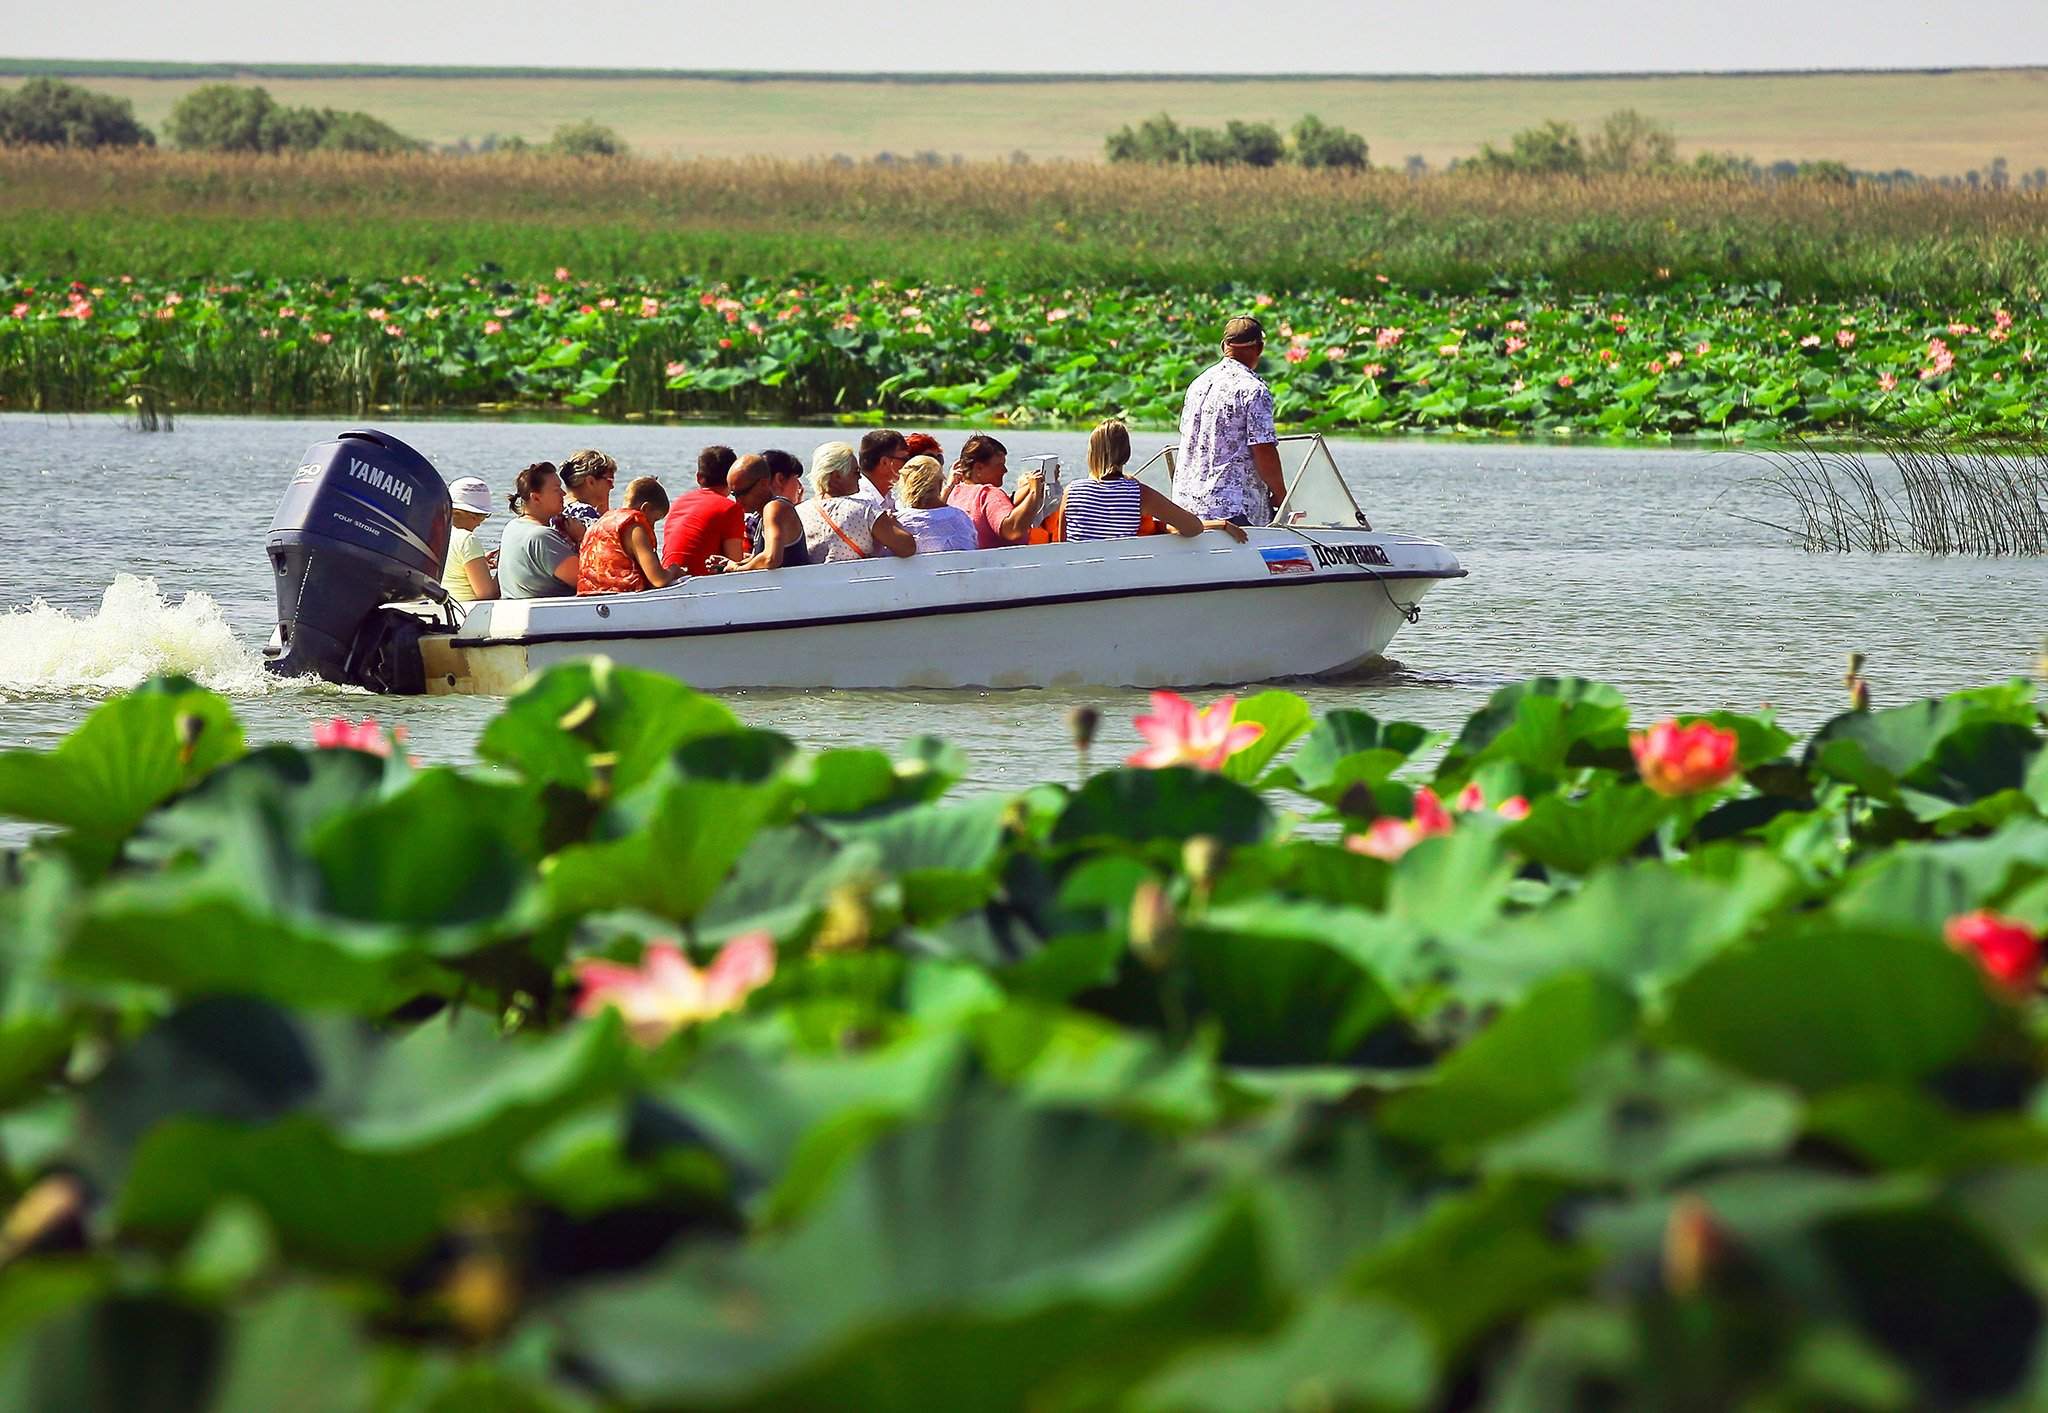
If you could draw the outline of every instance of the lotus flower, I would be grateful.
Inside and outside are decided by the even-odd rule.
[[[313,728],[313,739],[316,749],[347,749],[387,758],[393,754],[395,747],[403,743],[406,733],[404,727],[395,728],[387,735],[374,718],[366,717],[359,723],[353,723],[343,717],[337,716],[324,723],[316,723]]]
[[[1736,774],[1737,733],[1701,720],[1685,727],[1672,718],[1645,731],[1631,734],[1630,743],[1642,780],[1654,791],[1665,796],[1681,796],[1711,789]]]
[[[1405,821],[1386,815],[1374,820],[1364,835],[1347,836],[1345,846],[1353,851],[1391,862],[1398,859],[1424,839],[1449,834],[1453,828],[1453,819],[1433,789],[1425,785],[1416,790],[1412,819]],[[1468,793],[1476,787],[1468,787]]]
[[[774,974],[777,956],[771,935],[759,930],[729,940],[706,969],[691,965],[676,944],[664,941],[646,946],[639,968],[600,960],[578,962],[576,972],[580,989],[574,1013],[585,1018],[609,1008],[619,1011],[634,1041],[653,1048],[684,1027],[740,1009],[749,994],[766,984]]]
[[[2037,986],[2042,966],[2041,941],[2023,922],[1984,909],[1950,918],[1943,931],[1950,946],[1971,956],[1991,979],[2009,991],[2025,995]]]
[[[1456,809],[1463,814],[1486,810],[1487,804],[1482,788],[1475,782],[1468,784],[1460,793],[1456,802]],[[1525,796],[1515,795],[1501,802],[1495,809],[1495,813],[1510,821],[1518,821],[1527,817],[1530,811],[1530,804]]]
[[[1135,717],[1132,724],[1150,745],[1129,757],[1126,764],[1152,769],[1183,764],[1206,770],[1218,770],[1228,757],[1250,746],[1262,736],[1265,727],[1257,723],[1233,723],[1236,697],[1224,696],[1207,708],[1197,708],[1193,702],[1171,691],[1155,691],[1151,696],[1152,714]]]

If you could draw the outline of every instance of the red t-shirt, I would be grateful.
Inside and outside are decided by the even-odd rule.
[[[673,502],[662,526],[661,561],[666,568],[682,568],[690,575],[706,574],[706,556],[724,553],[726,540],[746,541],[745,514],[734,500],[720,492],[700,487],[684,493]]]

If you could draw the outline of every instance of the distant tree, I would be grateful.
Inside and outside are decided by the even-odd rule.
[[[558,155],[586,157],[610,157],[626,155],[627,145],[615,130],[594,121],[587,120],[558,127],[547,145],[549,151]]]
[[[1127,125],[1106,139],[1106,153],[1111,162],[1180,163],[1190,160],[1188,133],[1163,112],[1145,120],[1135,129]]]
[[[0,146],[44,145],[82,148],[154,146],[156,137],[136,120],[131,102],[50,78],[33,78],[11,93],[0,93]]]
[[[2048,167],[2038,167],[2033,171],[2035,190],[2048,190]]]
[[[1827,185],[1854,186],[1857,176],[1845,163],[1832,160],[1798,162],[1793,174],[1796,180]],[[1974,171],[1971,175],[1971,186],[1977,185]]]
[[[260,152],[276,150],[266,140],[266,120],[272,120],[278,106],[265,88],[220,83],[203,85],[189,92],[173,106],[166,124],[166,133],[178,147],[192,150]]]
[[[485,154],[513,154],[524,153],[532,150],[533,144],[519,134],[501,135],[494,132],[488,134],[481,140],[478,151]]]
[[[323,111],[305,107],[272,106],[266,113],[259,127],[260,149],[268,152],[309,151],[321,147],[324,143],[335,115],[331,109]]]
[[[1994,191],[2006,191],[2010,184],[2010,176],[2007,159],[2003,156],[1994,156],[1990,164],[1989,173],[1989,184]]]
[[[1746,180],[1753,181],[1758,179],[1760,172],[1756,162],[1751,158],[1740,154],[1724,152],[1702,152],[1695,155],[1689,167],[1690,174],[1707,179],[1730,181]]]
[[[1279,130],[1271,124],[1231,120],[1226,124],[1225,135],[1234,161],[1257,167],[1276,166],[1286,154],[1285,142]]]
[[[1667,170],[1676,166],[1677,139],[1673,130],[1631,108],[1618,110],[1605,118],[1589,144],[1586,155],[1588,168],[1595,171],[1621,173]]]
[[[325,120],[325,129],[316,144],[322,150],[368,153],[394,153],[423,150],[425,144],[409,137],[367,113],[325,110],[322,115]]]
[[[1292,130],[1294,161],[1306,168],[1365,170],[1368,165],[1368,146],[1364,138],[1343,128],[1324,124],[1315,114],[1309,114],[1300,119]]]
[[[1420,154],[1411,154],[1405,160],[1404,169],[1409,178],[1418,178],[1427,174],[1429,167],[1426,158]]]
[[[1552,119],[1538,126],[1522,130],[1511,137],[1509,149],[1504,152],[1487,143],[1469,165],[1489,172],[1544,175],[1583,175],[1587,166],[1584,148],[1576,128],[1570,123]]]

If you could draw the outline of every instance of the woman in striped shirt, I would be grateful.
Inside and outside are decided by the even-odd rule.
[[[1063,493],[1060,512],[1063,539],[1069,542],[1139,535],[1144,518],[1148,516],[1178,535],[1193,536],[1208,530],[1220,530],[1242,543],[1247,537],[1244,528],[1220,519],[1205,520],[1123,472],[1132,454],[1129,434],[1124,422],[1113,418],[1100,424],[1091,434],[1088,452],[1089,481],[1072,484]]]

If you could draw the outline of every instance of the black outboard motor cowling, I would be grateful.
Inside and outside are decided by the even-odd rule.
[[[284,676],[317,675],[329,681],[385,691],[421,691],[417,621],[398,611],[379,612],[386,603],[426,598],[445,602],[441,580],[451,529],[451,500],[444,481],[425,457],[395,437],[373,430],[351,430],[309,449],[284,496],[268,536],[267,551],[276,577],[279,625],[265,654],[267,669]]]

